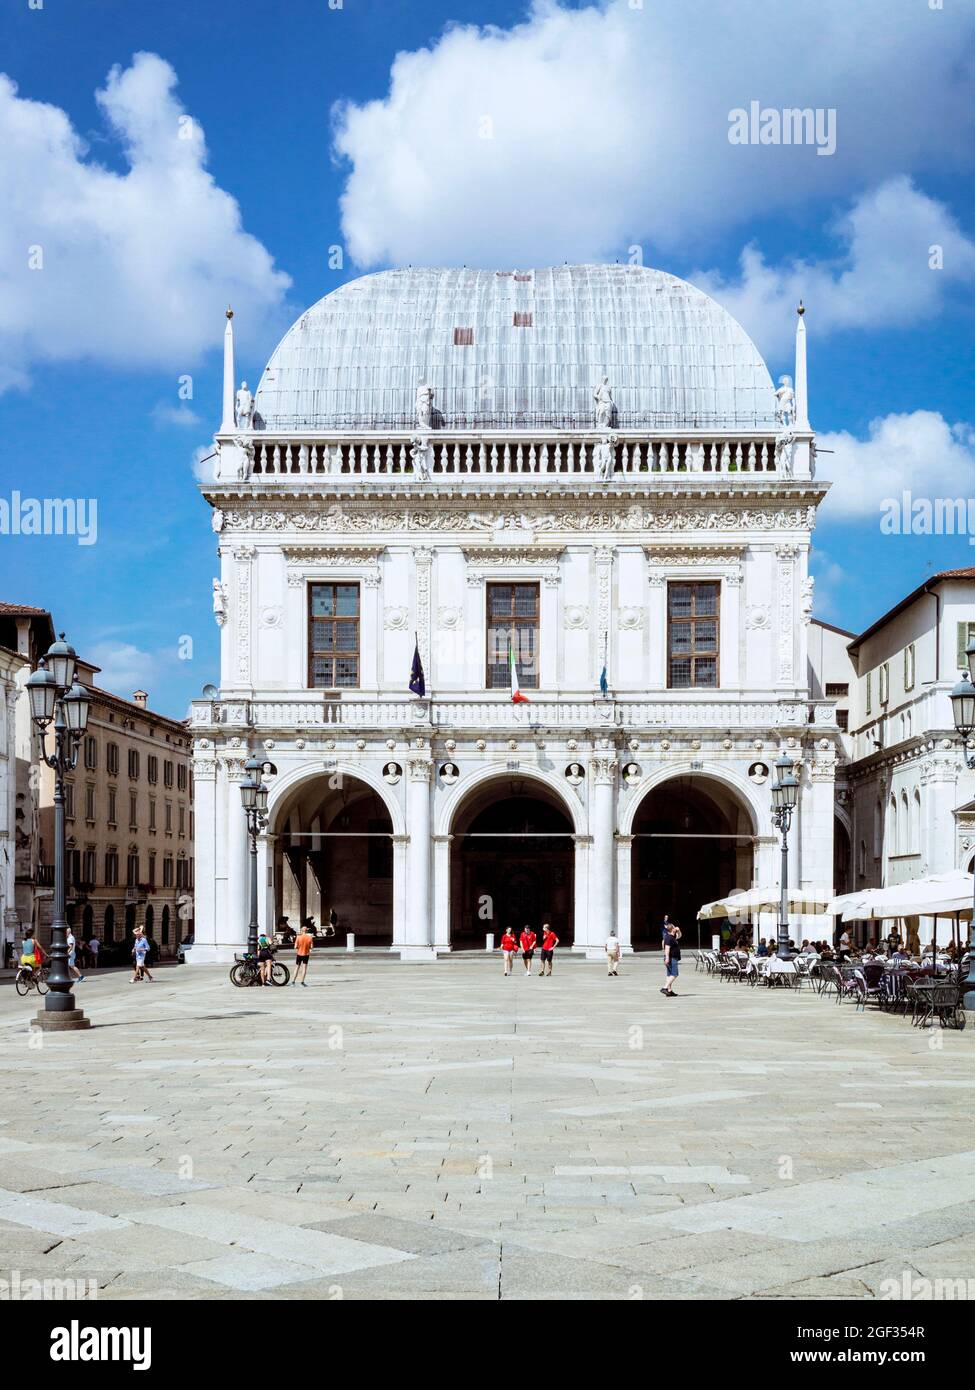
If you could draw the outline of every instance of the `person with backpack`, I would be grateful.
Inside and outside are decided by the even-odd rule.
[[[679,974],[679,963],[681,955],[680,943],[681,935],[680,929],[668,919],[663,932],[663,948],[666,977],[666,986],[661,988],[661,993],[668,997],[676,997],[673,989],[673,985]]]

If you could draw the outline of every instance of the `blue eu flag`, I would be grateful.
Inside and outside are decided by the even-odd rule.
[[[419,697],[425,697],[425,679],[417,637],[410,675],[409,690]]]

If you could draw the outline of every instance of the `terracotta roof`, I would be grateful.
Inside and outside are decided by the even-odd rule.
[[[9,615],[40,616],[45,616],[50,617],[49,610],[44,608],[26,605],[14,604],[0,601],[0,614]]]

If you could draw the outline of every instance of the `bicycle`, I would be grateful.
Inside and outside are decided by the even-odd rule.
[[[245,987],[262,984],[259,961],[252,955],[237,956],[230,972],[231,983],[238,987]],[[290,980],[290,970],[281,962],[273,961],[270,972],[272,984],[280,987],[288,984]]]
[[[46,965],[38,966],[20,965],[18,968],[15,980],[15,986],[17,993],[23,997],[27,995],[32,989],[36,989],[39,994],[43,995],[50,991],[47,978],[50,968]]]

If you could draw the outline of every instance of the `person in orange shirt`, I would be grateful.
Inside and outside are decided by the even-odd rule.
[[[532,972],[531,966],[537,940],[536,935],[530,927],[526,925],[520,936],[520,942],[526,974],[530,976]]]
[[[540,977],[544,977],[546,973],[551,977],[553,968],[554,950],[559,943],[559,939],[549,924],[545,923],[542,928],[542,940]]]
[[[517,940],[509,927],[503,934],[501,941],[500,948],[503,954],[504,964],[504,972],[505,977],[511,976],[514,956],[517,950]]]
[[[294,984],[300,984],[306,987],[306,977],[309,958],[314,944],[314,936],[311,930],[311,919],[306,918],[302,924],[302,928],[295,941],[296,959],[296,970]]]

